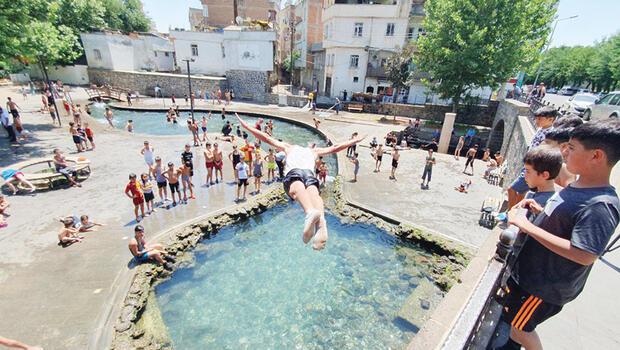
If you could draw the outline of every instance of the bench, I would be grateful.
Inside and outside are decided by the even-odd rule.
[[[362,112],[363,110],[363,105],[361,104],[348,104],[347,106],[347,110],[349,111],[353,111]]]
[[[54,188],[54,182],[65,181],[65,177],[60,173],[56,172],[54,164],[53,158],[38,158],[17,163],[7,167],[24,173],[24,178],[33,183],[37,189],[50,189]],[[89,177],[91,172],[90,161],[81,157],[66,157],[67,163],[72,163],[72,167],[76,172],[78,174],[77,181],[84,180]],[[29,173],[23,169],[39,164],[47,164],[47,169],[34,173]],[[25,189],[26,188],[20,183],[16,185],[21,189]]]

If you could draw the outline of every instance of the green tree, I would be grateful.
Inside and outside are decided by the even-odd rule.
[[[290,55],[288,55],[284,60],[282,64],[283,65],[283,69],[288,73],[290,73],[292,69],[294,69],[293,65],[291,63]],[[301,56],[299,51],[295,50],[294,52],[293,50],[293,59],[292,61],[294,62],[300,59]]]
[[[462,95],[473,88],[486,86],[495,87],[507,80],[511,75],[536,61],[549,33],[549,24],[555,13],[557,0],[428,0],[425,5],[426,16],[424,24],[427,34],[418,40],[419,54],[415,56],[420,69],[430,74],[429,87],[443,98],[452,98],[453,111],[456,111]]]
[[[77,35],[83,32],[88,32],[99,29],[103,29],[108,26],[104,18],[105,11],[102,3],[98,0],[58,0],[55,5],[51,14],[54,18],[55,25],[64,25],[72,29],[73,33]]]
[[[410,84],[413,61],[414,45],[407,45],[388,58],[385,70],[387,77],[395,91],[393,95],[394,101],[395,102],[398,95],[398,91],[403,88],[404,88]]]
[[[49,22],[34,21],[25,28],[25,32],[20,46],[23,53],[30,63],[36,62],[43,65],[71,62],[81,55],[81,47],[76,36],[71,28],[63,25],[55,26]]]

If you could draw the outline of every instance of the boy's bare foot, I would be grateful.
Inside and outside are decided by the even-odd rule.
[[[303,236],[302,238],[304,243],[308,243],[314,235],[314,229],[315,223],[321,218],[321,214],[318,210],[314,209],[310,209],[306,215],[304,225],[303,232]]]
[[[324,215],[321,215],[321,216],[317,225],[318,229],[314,238],[313,245],[313,249],[316,250],[321,250],[325,248],[328,237],[327,228],[327,224]]]

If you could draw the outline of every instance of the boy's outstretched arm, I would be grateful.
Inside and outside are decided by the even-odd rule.
[[[286,149],[289,145],[287,143],[279,141],[265,133],[251,126],[238,115],[236,112],[235,114],[239,121],[241,125],[257,138],[261,141],[265,142],[280,150]]]
[[[569,260],[585,266],[593,264],[599,256],[573,246],[570,240],[556,236],[537,226],[532,223],[522,214],[517,214],[517,210],[513,209],[508,214],[509,218],[508,222],[517,226],[520,230],[533,238],[545,247],[555,253]]]
[[[354,138],[339,144],[333,145],[328,147],[318,148],[315,149],[316,154],[320,156],[329,154],[336,153],[362,141],[366,136],[367,135],[362,135],[364,136],[358,136]]]

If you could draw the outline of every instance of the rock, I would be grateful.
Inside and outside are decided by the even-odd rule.
[[[130,329],[132,325],[132,323],[130,322],[119,322],[115,327],[115,328],[117,331],[118,332],[124,332]]]
[[[142,337],[145,333],[145,330],[143,329],[137,328],[131,335],[132,338],[135,339]]]
[[[432,300],[432,297],[436,290],[436,289],[432,283],[426,279],[422,279],[420,283],[406,300],[397,315],[399,318],[420,329],[429,316],[429,312],[425,312],[430,308],[430,304],[429,300]]]

